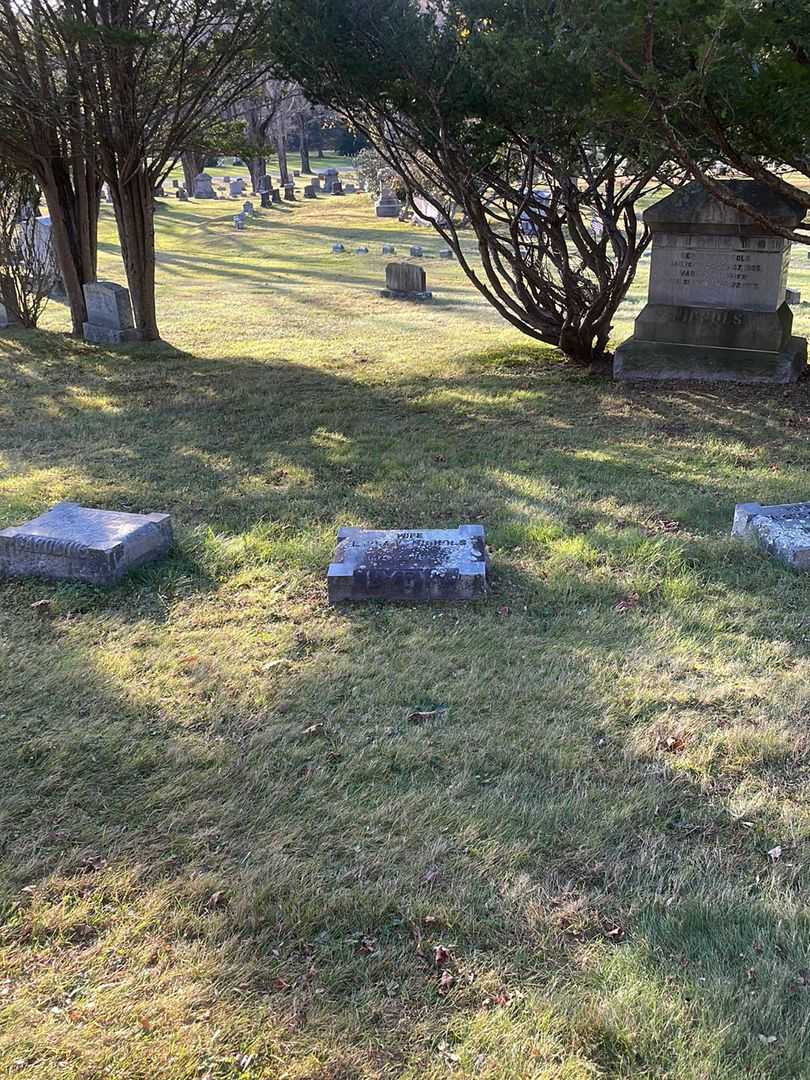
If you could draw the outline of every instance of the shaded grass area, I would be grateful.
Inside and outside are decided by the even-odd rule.
[[[292,226],[263,225],[243,237],[218,233],[219,206],[165,211],[160,223],[161,321],[170,346],[105,351],[66,340],[55,307],[43,332],[5,336],[0,344],[0,528],[65,497],[117,509],[171,511],[178,531],[176,552],[109,591],[31,581],[0,583],[0,758],[7,781],[0,803],[0,1072],[28,1078],[271,1078],[349,1080],[371,1077],[797,1077],[805,1074],[810,959],[807,954],[808,583],[726,537],[736,500],[785,501],[806,496],[808,389],[627,388],[574,371],[506,328],[467,290],[456,266],[430,265],[431,282],[447,303],[417,310],[375,297],[375,257],[333,260],[323,249],[333,236],[428,237],[398,224],[375,225],[366,201],[292,208]],[[323,576],[338,525],[451,525],[482,520],[493,550],[494,596],[472,607],[326,606]],[[266,294],[247,286],[263,273],[278,275]],[[108,232],[105,274],[120,274]]]

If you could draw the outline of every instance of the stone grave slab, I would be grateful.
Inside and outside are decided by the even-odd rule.
[[[736,505],[732,532],[733,536],[758,544],[761,548],[793,569],[800,570],[810,570],[810,502],[789,504],[763,505],[753,502]]]
[[[375,212],[377,217],[384,218],[398,218],[401,208],[399,200],[393,192],[388,188],[383,188],[379,198],[375,204]]]
[[[334,561],[329,566],[327,576],[329,599],[331,603],[374,598],[411,601],[470,601],[486,596],[489,564],[483,526],[467,524],[454,529],[389,530],[340,529]]]
[[[194,182],[194,197],[198,199],[217,199],[216,191],[214,191],[212,177],[208,174],[203,172],[196,176]]]
[[[305,199],[316,199],[316,191],[313,185],[305,185],[303,190],[303,194]]]
[[[271,204],[271,192],[267,190],[263,190],[259,192],[260,199],[260,203],[261,207],[265,209],[270,208]]]
[[[402,262],[386,264],[386,288],[380,291],[380,295],[385,298],[399,299],[419,301],[429,301],[432,297],[432,293],[427,291],[425,270],[420,266]]]
[[[277,188],[273,188],[271,191],[271,201],[276,204],[281,203],[282,200],[280,190]]]
[[[172,547],[173,535],[170,515],[164,513],[142,514],[122,513],[83,507],[73,502],[61,502],[42,515],[20,526],[0,530],[0,577],[38,576],[51,579],[70,580],[99,585],[113,584],[134,568],[163,556]]]
[[[83,336],[85,341],[98,344],[117,344],[142,340],[141,332],[135,328],[130,295],[128,289],[109,280],[83,284],[83,290],[88,318],[83,325]]]

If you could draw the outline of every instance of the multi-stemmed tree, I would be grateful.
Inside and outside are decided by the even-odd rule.
[[[431,221],[452,248],[469,279],[502,315],[530,337],[559,346],[572,360],[588,363],[605,357],[614,312],[626,293],[649,238],[638,213],[639,200],[657,185],[665,162],[627,134],[627,127],[600,122],[588,67],[556,48],[556,6],[549,0],[504,0],[496,6],[475,0],[442,3],[439,10],[416,0],[277,0],[272,10],[275,50],[286,73],[300,82],[308,95],[333,107],[372,143],[383,159],[403,178],[412,196],[418,194],[435,208]],[[476,235],[480,267],[466,256],[455,219],[445,211],[455,203]]]
[[[109,182],[137,327],[146,341],[159,337],[155,307],[153,193],[182,148],[202,143],[206,126],[262,78],[270,64],[264,7],[249,0],[26,0],[20,3],[1,0],[3,17],[0,21],[0,112],[9,114],[13,136],[0,135],[0,148],[10,157],[28,162],[43,187],[54,221],[54,237],[77,332],[84,312],[80,286],[95,274],[95,225],[100,177]]]

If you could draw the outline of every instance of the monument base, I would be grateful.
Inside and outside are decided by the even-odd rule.
[[[613,372],[614,379],[626,381],[644,381],[665,380],[783,384],[796,382],[807,369],[807,340],[791,336],[787,352],[772,352],[630,339],[620,346],[615,353]]]
[[[120,344],[143,341],[142,331],[134,328],[124,329],[116,329],[86,322],[83,325],[83,338],[86,342],[96,344]]]
[[[432,300],[432,292],[410,292],[388,289],[384,289],[380,291],[380,296],[386,298],[423,302]]]

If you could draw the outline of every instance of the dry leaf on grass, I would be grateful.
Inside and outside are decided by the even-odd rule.
[[[438,993],[442,995],[447,994],[450,989],[453,985],[455,981],[454,977],[448,970],[444,970],[441,975],[438,986]]]
[[[622,598],[614,605],[614,610],[618,613],[624,613],[629,610],[638,606],[640,598],[638,592],[634,592]]]

